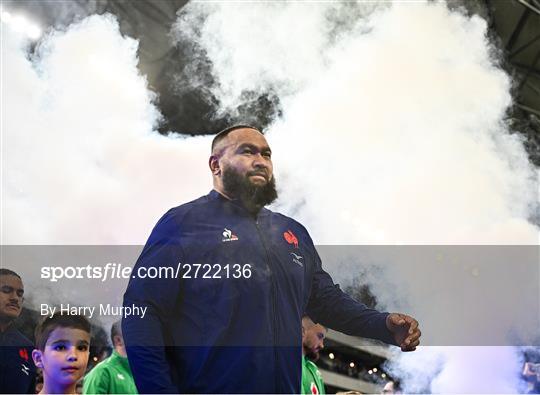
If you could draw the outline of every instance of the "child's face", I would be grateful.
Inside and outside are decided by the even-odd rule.
[[[68,385],[77,381],[84,375],[88,361],[90,337],[89,333],[80,329],[59,327],[52,331],[46,343],[42,356],[43,368],[43,372],[45,380],[52,380],[59,384]]]

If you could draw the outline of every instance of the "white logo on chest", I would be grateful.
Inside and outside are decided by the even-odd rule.
[[[224,230],[222,234],[223,236],[222,242],[227,242],[234,241],[238,240],[238,238],[234,233],[233,235],[232,231],[226,228],[224,228]]]
[[[303,258],[303,257],[299,255],[294,253],[294,252],[289,253],[293,256],[293,260],[292,261],[300,266],[303,266],[303,262],[301,261]]]

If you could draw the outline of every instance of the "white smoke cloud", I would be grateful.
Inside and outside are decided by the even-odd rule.
[[[485,348],[481,347],[465,348],[459,348],[443,350],[443,354],[448,355],[444,369],[438,377],[432,382],[432,390],[436,393],[453,393],[460,392],[463,388],[472,393],[492,393],[496,388],[498,393],[515,393],[517,389],[514,383],[521,372],[521,365],[507,362],[520,360],[515,348],[509,347]],[[474,358],[469,357],[474,354]]]
[[[537,244],[538,228],[527,220],[538,200],[536,177],[518,136],[509,133],[503,115],[511,102],[509,77],[492,62],[485,20],[449,11],[443,3],[396,3],[355,8],[347,3],[257,3],[198,2],[191,5],[176,26],[185,33],[198,32],[199,44],[212,60],[219,84],[213,88],[225,112],[238,105],[244,91],[275,92],[282,100],[284,115],[268,129],[282,195],[277,207],[305,223],[318,243],[355,244]],[[154,131],[160,117],[144,79],[137,71],[136,41],[120,35],[117,22],[111,17],[94,16],[44,38],[35,60],[28,60],[24,41],[2,27],[2,92],[6,100],[2,100],[2,244],[114,244],[143,242],[158,217],[169,207],[198,197],[210,188],[210,177],[206,168],[209,138],[165,138]],[[444,368],[432,383],[434,392],[515,392],[515,379],[505,374],[516,370],[520,360],[505,348],[420,351],[404,357],[401,367],[425,366],[431,360],[445,359]],[[428,310],[426,289],[409,287],[408,301],[418,314]],[[455,369],[461,365],[476,369],[483,386],[455,379]],[[373,280],[375,291],[390,309],[396,300],[384,300],[386,280]],[[397,265],[388,278],[418,285]],[[412,370],[413,381],[430,380],[436,372]],[[492,382],[493,372],[505,372]]]
[[[404,393],[424,393],[427,389],[432,393],[450,394],[463,393],[519,393],[516,381],[521,373],[521,358],[516,348],[512,347],[420,347],[418,353],[400,355],[401,360],[399,365],[386,363],[390,372],[402,378]]]
[[[246,91],[277,93],[284,103],[284,116],[270,128],[269,134],[275,148],[280,179],[287,180],[280,208],[297,216],[315,230],[315,238],[322,243],[353,243],[536,244],[539,230],[527,221],[537,197],[536,177],[519,137],[510,134],[502,119],[511,102],[509,77],[493,63],[486,34],[488,25],[482,18],[449,11],[443,3],[430,4],[419,2],[394,4],[370,2],[355,10],[354,20],[344,12],[347,2],[299,3],[250,3],[192,2],[183,10],[174,30],[176,36],[196,42],[211,60],[217,82],[213,89],[225,113],[241,104]],[[321,213],[319,208],[331,205],[340,209]],[[297,210],[304,196],[309,196],[309,203]],[[336,34],[336,26],[349,26],[346,30]],[[320,184],[335,193],[321,193]],[[293,145],[301,151],[291,155]]]
[[[505,111],[510,103],[510,79],[492,64],[489,56],[485,21],[477,17],[469,18],[448,11],[443,4],[433,5],[398,4],[373,19],[373,29],[370,33],[352,37],[334,52],[334,62],[320,79],[297,96],[286,110],[283,118],[273,129],[283,175],[302,187],[302,196],[310,196],[309,202],[297,214],[318,231],[315,237],[323,243],[486,244],[536,244],[539,230],[527,220],[531,205],[535,203],[534,174],[519,138],[509,134],[503,122]],[[306,155],[290,155],[285,147],[298,146],[302,153],[317,153],[306,167]],[[320,212],[319,207],[331,207],[336,209]],[[332,193],[321,193],[321,185]],[[288,202],[295,196],[285,192]]]
[[[362,3],[331,1],[316,4],[303,2],[252,2],[248,5],[237,2],[206,2],[194,1],[186,5],[179,14],[179,18],[173,28],[173,35],[178,42],[200,43],[199,54],[204,53],[211,61],[214,74],[218,79],[216,84],[208,88],[220,101],[219,115],[235,113],[237,107],[245,102],[248,90],[258,93],[274,93],[282,99],[293,94],[306,87],[311,80],[320,76],[329,60],[327,49],[353,22],[357,24],[366,15],[382,5],[375,2]],[[208,83],[200,80],[195,71],[188,76],[195,86]]]
[[[53,31],[42,41],[34,60],[27,59],[24,39],[2,25],[3,54],[2,59],[3,78],[2,125],[3,150],[2,155],[3,176],[2,185],[2,244],[142,244],[159,216],[167,209],[209,190],[210,176],[202,159],[208,154],[208,138],[163,137],[154,130],[161,116],[152,102],[154,97],[147,87],[145,78],[137,72],[137,41],[120,35],[117,21],[111,16],[93,16],[71,26],[67,31]]]

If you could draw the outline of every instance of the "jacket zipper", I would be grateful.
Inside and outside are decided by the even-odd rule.
[[[274,372],[275,388],[277,394],[278,392],[278,386],[279,388],[277,377],[277,361],[278,357],[276,349],[277,334],[276,333],[276,311],[275,290],[274,275],[270,263],[270,259],[267,246],[264,238],[259,227],[258,219],[255,220],[255,225],[257,232],[262,244],[265,251],[266,258],[266,262],[268,269],[270,273],[271,283],[271,298],[273,326],[272,329],[274,339],[272,347],[274,352]]]

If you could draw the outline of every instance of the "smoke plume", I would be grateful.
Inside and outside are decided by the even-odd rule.
[[[3,30],[2,82],[4,99],[2,103],[3,168],[2,201],[2,244],[135,244],[144,242],[152,226],[165,210],[210,190],[210,175],[205,170],[205,158],[209,152],[209,138],[184,138],[177,135],[165,137],[154,131],[160,119],[159,112],[153,103],[154,95],[148,89],[145,78],[137,71],[137,41],[121,35],[115,17],[109,16],[90,16],[65,31],[53,31],[43,39],[31,61],[27,57],[27,41],[7,29]]]
[[[284,114],[267,129],[281,186],[280,210],[306,223],[317,243],[332,244],[536,245],[539,235],[537,225],[530,220],[537,206],[538,174],[530,164],[519,135],[509,130],[504,117],[511,103],[511,79],[500,69],[487,35],[486,20],[448,9],[444,2],[385,3],[358,10],[352,19],[343,9],[344,3],[317,4],[279,3],[250,5],[214,3],[209,7],[197,2],[180,14],[176,35],[196,43],[212,61],[216,83],[213,89],[225,113],[239,106],[247,91],[254,95],[278,91]],[[438,392],[516,392],[520,358],[515,348],[495,347],[479,348],[425,348],[409,356],[397,357],[396,373],[405,377],[408,390]],[[434,317],[434,311],[453,299],[456,292],[474,298],[479,289],[487,293],[506,288],[505,284],[528,284],[526,296],[538,293],[526,277],[537,273],[537,267],[524,273],[507,266],[504,274],[494,277],[474,266],[462,266],[466,282],[450,286],[454,268],[441,265],[435,267],[437,274],[420,283],[417,273],[406,271],[401,258],[393,256],[393,265],[386,265],[385,279],[376,278],[380,271],[357,269],[341,271],[327,261],[328,268],[339,277],[353,277],[362,271],[382,305],[392,310],[407,305],[410,313],[419,317]],[[499,304],[475,302],[485,309],[472,313],[474,319],[461,322],[457,316],[447,317],[463,324],[461,331],[483,330],[497,324],[502,333],[520,332],[515,323],[522,322],[525,337],[538,335],[525,330],[538,318],[520,298],[515,305],[519,319],[515,321],[500,316]],[[445,329],[446,321],[423,322],[425,332]],[[391,292],[397,284],[404,293]],[[336,34],[336,26],[346,27]]]

